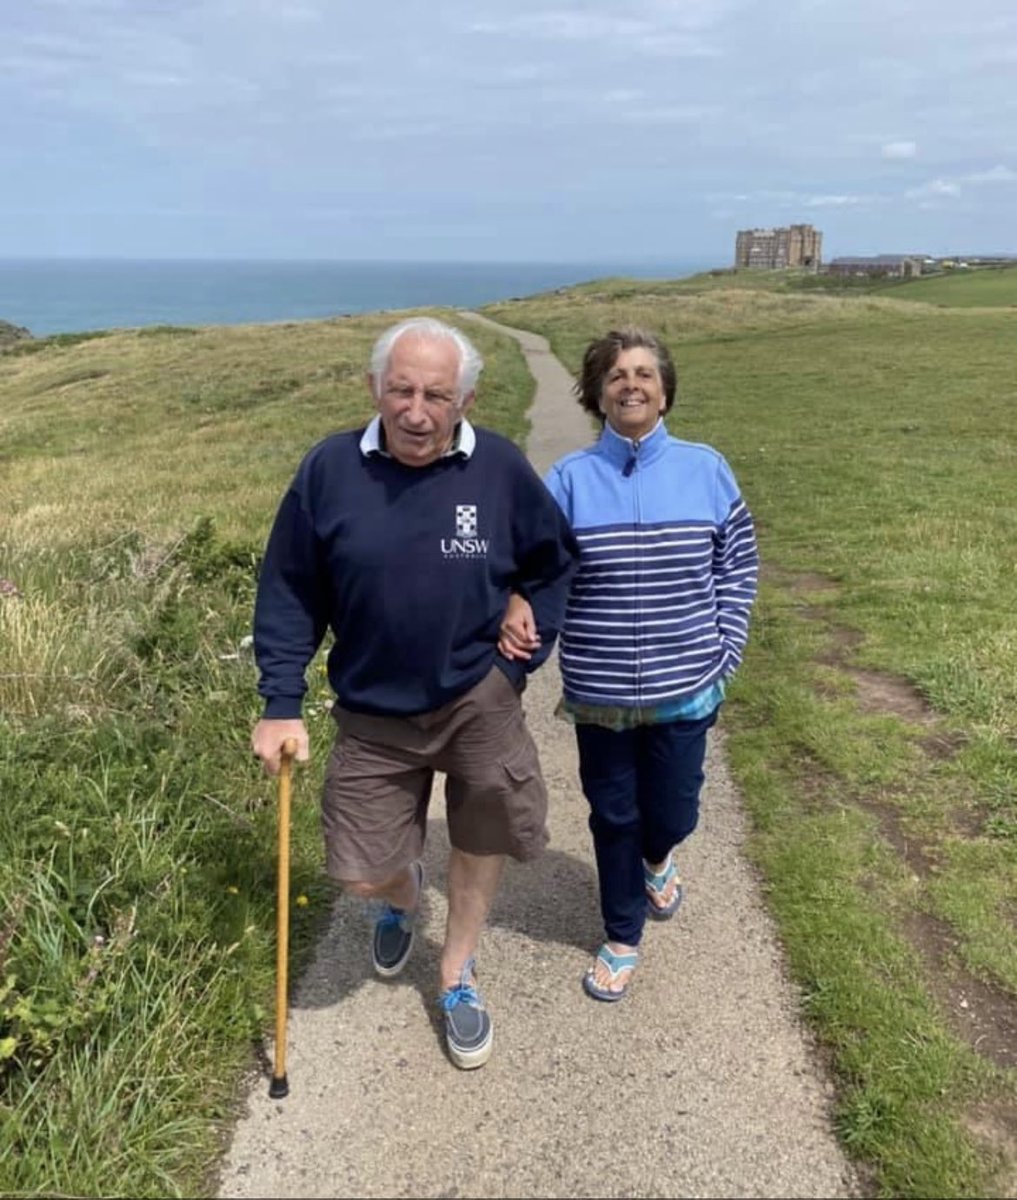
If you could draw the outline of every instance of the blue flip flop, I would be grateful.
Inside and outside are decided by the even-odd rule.
[[[683,896],[682,884],[677,878],[677,870],[673,858],[673,854],[669,854],[666,867],[663,872],[656,874],[652,872],[644,861],[644,879],[647,896],[647,914],[651,919],[662,921],[670,919],[680,906]],[[673,878],[676,882],[671,900],[664,906],[656,904],[654,897],[662,897]]]
[[[615,954],[605,942],[600,948],[596,957],[607,969],[610,974],[609,984],[613,984],[621,973],[626,970],[633,971],[638,963],[639,954],[635,951],[624,954]],[[607,1002],[616,1002],[626,995],[633,976],[630,974],[629,981],[621,990],[614,991],[598,986],[595,981],[594,968],[590,967],[583,978],[583,986],[588,995],[595,999]]]

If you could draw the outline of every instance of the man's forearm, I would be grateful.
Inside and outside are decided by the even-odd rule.
[[[306,687],[305,673],[320,644],[327,626],[327,614],[319,580],[314,532],[295,492],[290,490],[280,505],[268,543],[259,578],[254,617],[254,649],[260,676],[258,691],[266,700],[265,715],[273,719],[299,718]]]

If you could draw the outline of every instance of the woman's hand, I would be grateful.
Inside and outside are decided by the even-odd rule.
[[[512,593],[500,629],[498,650],[506,659],[528,661],[541,644],[541,640],[537,632],[532,609],[528,601],[519,594]]]

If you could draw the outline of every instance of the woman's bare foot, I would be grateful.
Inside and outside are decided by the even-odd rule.
[[[614,941],[608,941],[604,945],[615,956],[632,956],[633,960],[614,967],[599,953],[588,973],[591,982],[596,990],[619,996],[627,990],[636,966],[635,958],[638,954],[637,947]]]
[[[665,919],[673,915],[681,901],[681,881],[673,861],[673,857],[670,853],[661,863],[653,864],[644,861],[645,888],[650,910],[650,915],[658,919]]]

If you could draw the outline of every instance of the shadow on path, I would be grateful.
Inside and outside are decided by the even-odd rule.
[[[548,947],[567,946],[586,951],[595,948],[600,936],[596,873],[591,863],[550,847],[537,861],[521,864],[509,861],[501,888],[489,915],[478,958],[478,967],[483,972],[484,942],[496,930],[504,930]],[[291,1007],[295,1010],[331,1007],[374,978],[369,950],[375,909],[356,898],[339,894],[317,955],[298,983]],[[425,852],[425,890],[422,914],[411,959],[396,982],[415,985],[427,1003],[433,1006],[446,909],[446,874],[449,845],[444,819],[429,819]],[[553,962],[554,956],[537,952],[536,966],[546,959]]]

